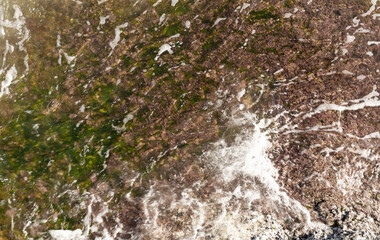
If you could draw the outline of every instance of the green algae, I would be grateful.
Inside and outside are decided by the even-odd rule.
[[[285,8],[291,8],[293,4],[293,1],[291,0],[285,0],[284,5]]]
[[[169,37],[179,33],[183,33],[184,28],[181,23],[180,21],[175,21],[168,23],[168,24],[163,30],[160,34],[161,37]]]
[[[259,20],[264,20],[266,21],[270,19],[274,19],[279,18],[279,15],[275,12],[275,8],[273,7],[256,11],[254,10],[249,13],[249,14],[250,15],[248,19],[251,23],[252,22]]]
[[[50,9],[53,13],[45,18],[54,24],[39,31],[45,37],[30,45],[30,59],[33,71],[21,82],[16,85],[13,91],[23,93],[14,104],[9,98],[9,103],[14,109],[10,116],[1,121],[0,155],[4,160],[0,165],[0,179],[10,179],[20,198],[20,207],[25,208],[27,202],[37,202],[41,208],[47,208],[52,198],[45,194],[38,194],[37,181],[43,180],[49,190],[54,188],[58,182],[72,184],[73,188],[78,188],[82,193],[97,184],[89,179],[93,175],[97,175],[98,179],[114,180],[120,178],[121,170],[116,169],[108,171],[103,168],[109,162],[105,152],[111,148],[111,158],[117,156],[131,168],[142,174],[144,179],[148,179],[161,170],[159,166],[169,158],[176,155],[177,151],[170,151],[159,160],[156,156],[175,146],[169,139],[161,139],[162,132],[168,132],[174,136],[180,135],[180,129],[184,119],[205,110],[199,110],[208,96],[218,88],[219,81],[195,74],[210,69],[207,63],[211,55],[221,55],[228,56],[228,52],[219,50],[228,27],[221,25],[216,28],[211,27],[217,16],[228,12],[228,6],[217,7],[211,11],[215,15],[201,18],[205,28],[194,30],[204,34],[200,36],[201,50],[196,53],[196,63],[185,47],[176,46],[174,53],[162,55],[159,61],[155,60],[160,47],[170,37],[179,33],[182,41],[186,42],[189,32],[183,28],[184,20],[195,17],[192,7],[193,1],[185,2],[179,1],[175,7],[169,6],[171,1],[164,1],[156,6],[154,12],[150,7],[148,13],[158,18],[165,12],[168,17],[167,25],[159,26],[143,19],[141,14],[145,9],[141,8],[132,13],[131,3],[99,6],[94,2],[84,2],[83,8],[91,22],[90,28],[93,32],[100,16],[106,15],[105,8],[110,8],[117,17],[116,21],[103,26],[102,31],[113,37],[115,25],[127,21],[132,25],[136,25],[147,36],[142,39],[135,39],[126,32],[121,33],[121,38],[126,42],[110,56],[120,60],[120,65],[114,64],[109,72],[104,71],[104,64],[109,48],[106,36],[99,39],[97,43],[91,46],[83,39],[77,40],[64,50],[71,55],[78,54],[78,58],[74,67],[68,66],[65,60],[61,66],[57,65],[58,53],[45,58],[45,51],[55,52],[55,36],[60,31],[62,36],[62,44],[73,41],[67,29],[71,28],[73,32],[85,31],[85,18],[79,14],[69,17],[74,21],[66,21],[68,17],[60,19],[53,16],[56,8]],[[72,218],[64,212],[70,212],[70,199],[62,197],[54,206],[54,210],[59,213],[57,222],[48,222],[50,227],[72,229],[80,227],[81,214]],[[279,17],[274,8],[250,12],[249,19],[250,23],[265,22]],[[226,67],[244,74],[250,70],[230,57],[221,57],[218,61]],[[131,193],[132,197],[142,197],[146,191],[142,186],[119,190]],[[254,54],[268,53],[278,55],[277,49],[269,46],[265,48],[251,48]],[[176,74],[171,68],[178,65],[181,61],[189,65],[189,69]],[[30,172],[28,176],[30,183],[26,189],[21,177],[25,171]],[[265,81],[273,91],[276,83],[275,79],[266,78]],[[123,125],[125,114],[133,112],[134,118]],[[178,145],[180,149],[192,148],[194,143]],[[9,198],[12,193],[4,190],[3,200]],[[120,132],[115,130],[115,126],[124,126],[126,131]],[[3,217],[0,222],[9,225],[9,218]],[[233,29],[234,34],[241,36],[244,32]],[[82,104],[86,105],[84,112],[77,112]],[[220,120],[221,114],[217,111],[213,116]],[[197,156],[202,155],[202,150],[192,152]],[[61,16],[71,15],[63,9]],[[119,85],[115,85],[117,77],[122,79]],[[0,210],[1,214],[8,209],[5,205]],[[143,154],[151,149],[155,150],[149,155]],[[0,191],[6,188],[5,184],[0,186]],[[70,83],[69,72],[74,77]],[[151,81],[155,81],[155,86],[151,88]],[[157,1],[148,1],[151,6]],[[135,66],[134,72],[128,72]],[[38,129],[32,129],[38,123]],[[147,139],[155,137],[152,141]]]

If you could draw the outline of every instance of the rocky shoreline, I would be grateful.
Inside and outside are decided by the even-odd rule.
[[[106,1],[32,1],[11,0],[1,3],[0,26],[2,52],[0,123],[0,239],[52,238],[48,230],[59,229],[73,230],[82,239],[273,239],[379,239],[380,193],[380,113],[380,26],[379,3],[375,0],[336,0],[324,3],[310,0],[260,1],[150,1]],[[9,92],[3,89],[6,79],[9,83]],[[320,226],[312,230],[310,223]]]

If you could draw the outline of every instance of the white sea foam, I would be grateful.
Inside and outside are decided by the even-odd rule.
[[[113,129],[114,129],[119,132],[122,132],[126,130],[126,124],[131,120],[134,118],[133,113],[129,113],[123,120],[123,125],[120,127],[112,125]]]
[[[237,97],[238,101],[241,101],[241,98],[245,95],[246,89],[242,89],[239,93],[238,91]]]
[[[173,54],[173,50],[171,49],[172,47],[168,44],[163,44],[159,49],[159,50],[155,58],[155,60],[159,60],[158,59],[162,53],[163,54],[164,52],[168,52],[169,54]]]
[[[368,11],[365,13],[361,15],[364,17],[365,17],[369,15],[371,15],[372,12],[375,11],[376,7],[377,0],[371,0],[372,5]]]
[[[368,43],[366,44],[371,45],[379,45],[380,43],[380,41],[368,41]]]
[[[171,0],[171,6],[174,7],[179,1],[180,0]]]
[[[4,39],[5,44],[0,71],[0,77],[4,78],[0,80],[1,84],[0,97],[11,93],[9,89],[12,84],[18,81],[16,79],[23,77],[29,69],[28,59],[28,55],[26,50],[24,46],[25,41],[29,40],[29,31],[26,27],[26,22],[20,7],[15,4],[11,5],[14,11],[13,17],[10,19],[6,19],[5,11],[10,11],[10,6],[6,3],[0,7],[0,37]],[[23,65],[19,65],[17,59],[21,59],[20,58],[24,60]],[[15,48],[16,45],[19,48]]]
[[[376,85],[374,85],[373,88],[372,92],[361,98],[348,101],[338,105],[339,104],[328,103],[324,103],[320,105],[314,110],[308,113],[303,116],[304,119],[312,116],[319,113],[332,110],[341,112],[344,111],[348,111],[357,110],[368,107],[376,107],[380,106],[380,102],[379,95]]]
[[[7,72],[5,76],[5,81],[4,79],[1,83],[0,96],[1,97],[6,94],[9,94],[9,88],[12,83],[17,76],[17,71],[14,65],[7,71]]]
[[[226,18],[217,18],[212,26],[212,27],[216,26],[219,22],[226,20]]]
[[[153,6],[154,7],[155,7],[163,0],[156,0],[158,1],[154,3]]]
[[[93,194],[88,192],[84,192],[80,197],[80,199],[83,203],[87,202],[86,213],[82,223],[83,226],[82,229],[70,230],[63,229],[53,230],[48,231],[53,240],[86,240],[90,239],[101,240],[109,240],[118,239],[117,235],[120,233],[124,233],[123,224],[117,216],[114,218],[116,225],[112,229],[108,229],[104,226],[107,216],[110,212],[109,205],[112,200],[114,196],[112,191],[108,194],[109,200],[107,201],[102,200],[97,194]],[[69,194],[70,196],[72,191],[68,190],[60,195]],[[97,237],[93,238],[91,237],[91,233],[97,233]],[[96,204],[96,213],[94,210]],[[101,185],[97,186],[101,188]],[[75,192],[74,195],[78,195]]]
[[[49,232],[53,240],[80,240],[85,238],[82,235],[82,230],[78,229],[74,230],[50,230]]]
[[[241,8],[240,11],[241,12],[245,10],[246,8],[250,7],[251,4],[248,3],[244,3]]]
[[[120,35],[122,31],[122,29],[127,27],[129,24],[127,21],[126,23],[119,25],[115,28],[115,37],[109,44],[112,50],[111,51],[109,55],[107,56],[111,56],[115,47],[116,47],[120,40]]]
[[[354,42],[355,38],[355,36],[348,34],[347,33],[347,38],[346,42],[349,43]]]
[[[104,25],[105,24],[107,19],[109,19],[109,15],[108,15],[104,17],[102,16],[100,16],[100,20],[99,23],[100,25]]]
[[[272,131],[267,128],[272,122],[264,119],[259,121],[254,114],[246,113],[242,116],[230,120],[231,127],[237,127],[242,130],[231,144],[224,139],[216,142],[210,150],[204,153],[200,164],[206,165],[203,171],[208,177],[207,181],[200,179],[190,187],[178,186],[162,186],[162,184],[152,184],[150,191],[144,196],[143,205],[145,220],[144,226],[146,237],[160,238],[191,239],[249,239],[255,236],[271,236],[271,231],[260,226],[265,217],[260,211],[264,208],[280,221],[289,218],[296,217],[302,220],[304,225],[299,227],[311,228],[317,225],[311,222],[309,213],[301,204],[287,195],[281,188],[276,181],[278,175],[277,170],[271,162],[268,151],[273,147],[269,135]],[[185,227],[178,229],[169,229],[173,227],[166,221],[180,221]],[[207,190],[207,195],[203,196],[200,192],[204,191],[210,186],[216,187],[211,192]],[[166,209],[165,218],[170,218],[170,220],[162,218],[160,209]]]
[[[149,191],[143,198],[143,212],[145,219],[143,226],[151,239],[168,238],[170,234],[176,239],[249,239],[255,236],[271,239],[277,237],[278,231],[273,229],[265,229],[260,226],[270,215],[264,216],[260,211],[264,209],[269,211],[277,220],[284,220],[284,215],[295,218],[300,218],[305,225],[300,227],[316,227],[311,221],[308,211],[298,202],[287,195],[277,182],[278,174],[270,159],[269,151],[274,148],[270,135],[280,131],[268,128],[273,120],[258,120],[255,114],[246,113],[238,117],[230,118],[230,127],[239,129],[240,133],[235,135],[232,143],[226,139],[222,139],[215,143],[209,151],[205,152],[197,163],[205,167],[200,171],[207,173],[208,179],[199,179],[192,186],[178,185],[171,185],[165,186],[152,183]],[[72,231],[68,230],[50,230],[49,232],[54,239],[86,239],[92,231],[102,235],[101,239],[116,239],[117,234],[123,231],[123,226],[116,217],[117,225],[112,232],[102,227],[105,217],[109,213],[108,204],[95,195],[91,195],[84,223],[84,228]],[[323,103],[310,111],[300,113],[304,119],[325,111],[333,110],[337,111],[356,110],[367,107],[380,105],[375,85],[373,91],[363,98],[352,100],[341,104]],[[337,184],[345,194],[360,185],[361,171],[349,175],[344,168],[336,175],[339,176]],[[297,129],[297,125],[287,126],[294,131],[302,132],[322,130],[331,130],[342,131],[339,121],[325,126],[316,125],[305,129]],[[128,24],[116,26],[114,40],[109,43],[112,49],[110,56],[120,40],[120,33]],[[127,122],[133,119],[133,114],[128,114],[124,119],[121,127],[112,126],[118,131],[125,131]],[[162,44],[155,60],[164,52],[173,53],[170,44]],[[364,157],[370,157],[371,152],[365,150],[349,148],[345,150],[357,153]],[[379,138],[379,132],[366,135],[360,139],[366,139]],[[96,215],[92,209],[95,203],[100,205],[101,209]],[[343,146],[336,149],[323,149],[327,154],[333,151],[343,151]],[[171,222],[183,226],[177,231],[172,228]],[[355,37],[347,34],[347,42],[353,42]],[[239,102],[245,93],[245,88],[237,96]],[[214,26],[224,19],[219,18],[215,21]],[[15,78],[10,71],[10,83]],[[264,89],[264,85],[258,99],[255,103],[259,101]],[[190,28],[190,22],[186,21],[186,27]],[[172,0],[172,4],[176,5],[178,1]],[[68,63],[73,60],[66,56]],[[131,181],[132,186],[138,176]],[[169,218],[169,223],[165,222],[165,218]],[[215,189],[207,190],[212,185]],[[279,229],[281,225],[273,225]],[[134,236],[136,240],[142,236]],[[376,41],[367,44],[377,44]],[[154,6],[162,1],[158,0]]]

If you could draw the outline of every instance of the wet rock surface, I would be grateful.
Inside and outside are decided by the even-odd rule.
[[[14,0],[1,3],[0,20],[1,69],[0,132],[0,239],[49,238],[56,236],[48,230],[63,229],[74,239],[294,239],[376,239],[380,236],[379,211],[380,102],[379,3],[365,0],[319,2],[309,1],[133,1],[21,1]]]

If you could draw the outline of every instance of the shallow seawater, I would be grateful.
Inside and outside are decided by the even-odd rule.
[[[339,9],[311,1],[231,1],[139,0],[135,1],[105,0],[30,0],[8,0],[0,2],[0,239],[289,239],[325,239],[343,236],[373,238],[380,232],[378,226],[379,208],[379,115],[380,99],[379,52],[379,5],[377,1],[357,1]]]
[[[269,152],[272,147],[270,135],[271,131],[275,132],[272,120],[266,119],[260,120],[253,114],[243,112],[240,116],[235,116],[230,120],[231,127],[241,128],[241,132],[236,137],[233,143],[228,143],[223,139],[214,143],[210,150],[206,151],[198,161],[206,166],[201,171],[208,179],[198,179],[189,187],[179,185],[153,186],[144,198],[144,207],[146,234],[151,237],[158,235],[164,238],[187,239],[247,239],[265,236],[270,238],[279,237],[285,238],[291,233],[282,229],[282,234],[273,229],[284,228],[276,221],[271,222],[271,218],[278,219],[292,225],[292,228],[301,230],[325,227],[320,223],[312,223],[307,209],[302,206],[298,201],[290,198],[277,182],[278,171],[271,162]],[[170,220],[180,223],[182,227],[175,227],[169,223],[160,219],[168,217],[160,215],[161,208],[170,213]],[[195,170],[190,167],[185,177]],[[182,179],[185,176],[177,176]]]
[[[4,2],[0,9],[0,22],[1,50],[2,54],[1,59],[1,66],[0,73],[4,79],[1,84],[1,89],[0,96],[10,93],[9,88],[12,84],[20,78],[24,78],[29,69],[28,54],[24,46],[24,42],[29,40],[29,30],[26,26],[25,18],[19,5],[15,4],[11,4]]]

